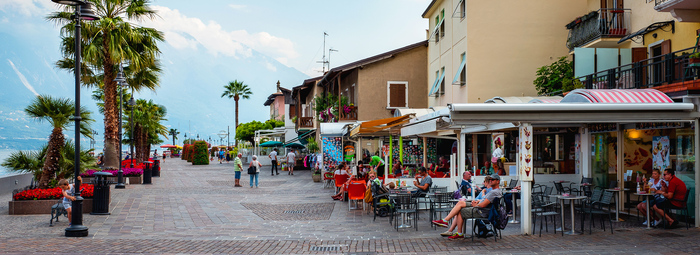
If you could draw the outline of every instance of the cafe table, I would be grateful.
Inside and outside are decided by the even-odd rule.
[[[613,222],[619,222],[624,221],[619,218],[619,204],[618,199],[619,195],[617,194],[615,194],[614,199],[615,200],[616,218]],[[627,188],[623,189],[617,188],[614,188],[610,189],[604,189],[607,191],[616,192],[614,193],[619,193],[622,191],[629,191],[629,189]]]
[[[560,203],[561,211],[562,228],[562,232],[569,235],[576,235],[581,234],[575,231],[575,224],[574,205],[573,201],[575,200],[579,200],[587,198],[586,196],[571,195],[567,196],[563,195],[549,195],[550,197],[554,197],[558,199]],[[571,230],[567,232],[564,232],[564,223],[565,225],[564,216],[564,200],[571,200],[570,206],[571,210]]]
[[[409,194],[416,190],[416,188],[412,187],[400,187],[391,191],[389,196],[393,201],[397,195],[398,194]],[[396,227],[400,229],[409,228],[413,227],[411,225],[407,225],[406,222],[407,217],[406,213],[402,213],[402,224]],[[406,209],[404,208],[408,205],[404,204],[400,204],[401,209]]]
[[[635,193],[635,195],[644,197],[646,202],[646,215],[647,221],[646,219],[647,225],[647,229],[651,229],[650,210],[650,197],[654,197],[652,196],[656,195],[648,192],[643,192],[645,193]]]
[[[511,193],[512,211],[512,213],[511,220],[507,222],[509,223],[518,224],[521,222],[517,220],[516,200],[515,194],[519,194],[520,192],[520,190],[516,189],[512,189],[505,192],[507,193]]]

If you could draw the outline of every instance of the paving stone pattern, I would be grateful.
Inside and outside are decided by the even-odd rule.
[[[472,254],[577,253],[600,254],[698,254],[700,250],[700,230],[696,228],[667,230],[658,229],[646,230],[635,217],[628,217],[625,222],[614,223],[615,233],[603,232],[598,222],[591,235],[587,234],[575,236],[562,236],[553,232],[543,233],[543,237],[520,235],[520,224],[510,224],[503,233],[503,239],[449,240],[439,236],[444,228],[431,229],[427,212],[421,212],[417,231],[411,229],[396,231],[389,223],[388,218],[378,218],[374,222],[372,215],[360,210],[348,210],[348,202],[332,201],[333,189],[324,189],[323,184],[311,182],[310,171],[295,171],[295,175],[260,176],[260,188],[234,188],[232,164],[213,164],[206,166],[194,166],[178,159],[168,159],[162,166],[161,177],[154,177],[152,185],[129,185],[123,190],[111,190],[110,216],[84,215],[84,225],[89,226],[89,236],[85,238],[64,238],[64,230],[68,224],[67,218],[49,228],[49,215],[8,216],[8,203],[0,203],[0,254],[111,254],[142,253],[253,254]],[[0,200],[10,201],[10,194],[0,195]]]

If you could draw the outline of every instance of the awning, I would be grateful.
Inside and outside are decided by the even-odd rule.
[[[618,44],[638,36],[642,36],[655,30],[661,28],[670,24],[672,27],[672,31],[675,31],[675,21],[665,21],[661,22],[656,22],[644,28],[643,28],[636,32],[626,36],[622,38],[618,41]]]
[[[673,100],[664,93],[654,89],[632,89],[628,90],[616,89],[578,89],[571,92],[561,100],[561,103],[673,103]]]
[[[441,75],[437,77],[433,85],[429,94],[429,96],[433,96],[432,95],[439,92],[439,86],[442,82],[444,80],[445,72],[444,70],[443,70]]]
[[[422,122],[401,128],[401,136],[403,137],[424,134],[437,131],[437,123],[438,119],[433,119],[423,122]]]
[[[399,108],[394,111],[394,117],[404,116],[407,115],[411,114],[415,114],[415,116],[420,116],[434,112],[435,112],[435,110],[430,108]]]
[[[460,76],[463,70],[467,70],[465,69],[466,65],[466,55],[464,54],[460,57],[462,57],[462,61],[458,67],[456,74],[452,82],[453,85],[465,85],[465,83],[458,82]]]
[[[320,135],[323,137],[327,137],[344,136],[346,132],[345,126],[349,124],[347,123],[320,123]]]
[[[483,103],[540,103],[546,102],[550,103],[554,102],[558,102],[563,98],[559,96],[553,96],[533,97],[529,97],[523,96],[525,97],[495,97],[487,100]]]
[[[536,98],[529,101],[528,103],[559,103],[562,99],[561,97],[557,99],[551,98],[553,99],[544,99]]]
[[[395,127],[399,127],[404,124],[408,122],[410,117],[408,114],[404,116],[394,117],[363,122],[353,128],[350,132],[350,136],[365,134],[370,134],[382,131],[389,131]]]

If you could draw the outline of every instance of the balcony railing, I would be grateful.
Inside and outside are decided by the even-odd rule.
[[[630,89],[651,88],[684,81],[688,80],[692,80],[698,76],[695,71],[693,65],[689,65],[689,53],[692,53],[693,47],[651,58],[584,76],[578,78],[584,85],[586,89]]]
[[[629,34],[631,9],[607,9],[600,9],[578,18],[570,23],[566,26],[569,30],[569,35],[567,41],[567,49],[572,50],[600,38],[620,38]]]
[[[673,0],[655,0],[655,6],[657,6],[663,4],[667,2],[671,2]]]
[[[340,120],[357,120],[357,107],[355,106],[343,106],[343,111],[344,112],[340,113]]]
[[[313,117],[300,117],[298,121],[299,121],[299,128],[313,128]]]

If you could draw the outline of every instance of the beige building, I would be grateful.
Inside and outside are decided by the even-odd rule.
[[[433,0],[426,9],[422,16],[429,20],[428,73],[428,106],[444,106],[450,103],[479,103],[497,96],[537,96],[533,82],[537,69],[542,66],[548,65],[569,52],[566,46],[567,31],[564,26],[587,5],[586,1],[541,0],[537,1],[505,0],[495,1]]]

